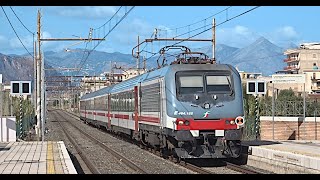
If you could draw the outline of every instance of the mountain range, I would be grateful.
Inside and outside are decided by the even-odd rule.
[[[238,70],[248,72],[259,72],[266,76],[270,75],[286,66],[283,60],[285,58],[284,51],[289,48],[296,48],[297,46],[292,43],[288,43],[287,47],[280,47],[272,43],[264,37],[260,37],[256,41],[249,45],[241,48],[233,47],[223,44],[217,44],[215,48],[215,57],[218,63],[225,64],[230,64],[236,67]],[[76,73],[84,75],[97,75],[110,70],[110,65],[114,66],[115,62],[117,66],[134,67],[136,63],[136,61],[131,54],[125,54],[117,52],[111,53],[99,51],[91,51],[87,52],[83,49],[74,49],[67,51],[61,51],[57,52],[49,51],[44,52],[45,62],[45,66],[55,68],[61,67],[74,68],[82,67],[80,72],[74,72],[74,70],[59,72],[63,74],[70,75]],[[4,80],[14,80],[18,79],[25,80],[32,80],[33,74],[33,61],[30,56],[6,55],[0,54],[0,73],[4,74],[3,76]],[[191,49],[200,52],[207,54],[210,57],[212,57],[212,46],[206,46],[206,47]],[[154,67],[156,67],[158,56],[155,56],[147,60],[147,69]]]

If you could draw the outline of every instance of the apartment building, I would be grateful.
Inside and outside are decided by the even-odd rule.
[[[307,94],[315,94],[320,93],[320,69],[319,71],[320,63],[320,43],[305,43],[300,45],[300,47],[296,49],[287,49],[284,53],[287,57],[283,60],[288,64],[283,69],[277,72],[277,74],[281,73],[282,74],[306,74],[305,86],[302,84],[290,84],[291,89],[292,89],[299,94],[303,93],[304,87]],[[288,89],[287,85],[275,85],[276,88],[281,89]]]

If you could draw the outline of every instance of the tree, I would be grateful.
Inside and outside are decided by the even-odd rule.
[[[282,101],[298,101],[302,100],[302,97],[300,96],[296,96],[293,90],[291,88],[289,89],[280,90],[279,94],[278,95],[277,100]]]

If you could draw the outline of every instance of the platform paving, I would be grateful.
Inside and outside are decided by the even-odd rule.
[[[0,174],[78,174],[73,164],[65,146],[62,141],[29,141],[27,142],[20,142],[0,143]]]

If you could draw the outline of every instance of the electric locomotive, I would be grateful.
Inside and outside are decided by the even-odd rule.
[[[82,120],[103,127],[113,132],[125,134],[145,145],[161,151],[163,156],[173,155],[180,158],[238,158],[241,152],[241,145],[242,129],[245,123],[244,118],[242,90],[241,80],[238,72],[233,66],[226,64],[218,64],[212,59],[202,53],[195,53],[186,48],[185,52],[179,54],[174,62],[168,65],[94,92],[84,95],[80,101],[80,115]]]

